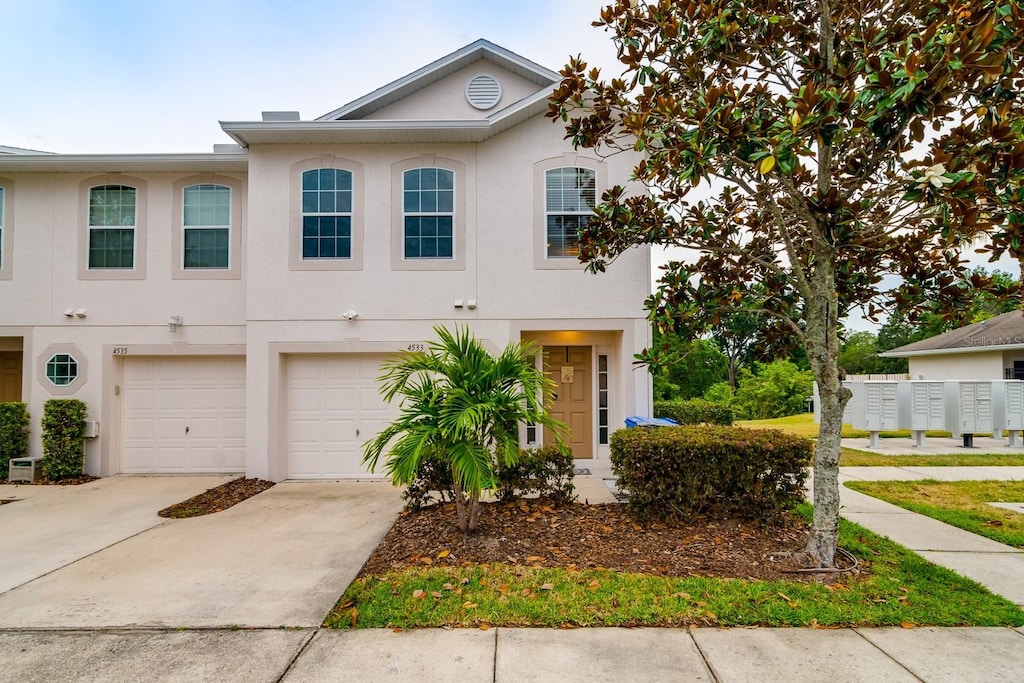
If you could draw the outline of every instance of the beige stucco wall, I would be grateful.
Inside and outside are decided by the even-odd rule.
[[[239,279],[175,279],[175,203],[181,199],[174,185],[193,172],[130,174],[146,183],[144,278],[102,280],[82,278],[79,267],[83,257],[80,236],[87,225],[81,202],[83,181],[100,174],[60,173],[4,173],[15,183],[13,220],[4,225],[12,244],[13,279],[0,282],[0,337],[24,338],[24,398],[34,419],[30,453],[41,455],[38,427],[45,400],[58,395],[83,399],[100,425],[100,438],[87,442],[87,473],[108,475],[119,471],[121,357],[114,354],[115,346],[130,355],[246,354],[247,474],[278,479],[285,474],[280,397],[283,353],[320,348],[339,353],[397,351],[432,338],[433,325],[464,323],[496,349],[525,337],[565,333],[611,359],[611,429],[618,428],[626,415],[651,413],[650,373],[632,366],[632,357],[651,342],[642,306],[650,288],[650,253],[646,248],[622,255],[603,275],[587,274],[572,258],[538,270],[534,258],[545,237],[537,218],[536,165],[546,159],[597,167],[613,182],[627,178],[635,160],[624,154],[605,160],[578,157],[564,139],[564,129],[540,115],[481,144],[271,145],[251,148],[248,174],[229,174],[243,186],[242,210],[233,227],[241,230]],[[363,239],[361,268],[353,270],[292,270],[290,224],[298,201],[291,184],[291,169],[298,161],[318,158],[355,160],[362,168]],[[396,165],[416,157],[453,159],[461,168],[464,259],[456,270],[396,270],[393,207],[402,200],[394,179]],[[39,369],[52,349],[70,346],[87,371],[69,389],[54,392]],[[426,116],[427,95],[392,107],[391,115]],[[505,96],[519,97],[528,90],[523,80],[505,73]],[[453,89],[465,73],[438,84],[441,94]],[[171,315],[183,315],[184,325],[173,333],[167,325]],[[85,318],[63,316],[67,308],[88,310]],[[343,321],[341,313],[352,309],[360,314],[354,322]],[[476,300],[476,308],[454,306],[456,300]],[[441,96],[438,106],[456,100]]]
[[[909,374],[911,379],[943,380],[950,379],[1003,379],[1003,351],[986,351],[985,352],[954,354],[945,354],[909,357]]]

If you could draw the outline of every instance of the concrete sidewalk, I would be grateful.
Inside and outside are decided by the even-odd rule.
[[[1008,546],[852,490],[841,484],[856,479],[874,481],[936,479],[946,481],[981,480],[1024,480],[1024,467],[858,467],[840,469],[841,514],[845,518],[911,549],[930,561],[976,581],[1024,608],[1024,551]]]
[[[0,632],[0,682],[45,681],[165,681],[272,682],[339,681],[422,683],[431,681],[592,683],[596,681],[809,682],[885,682],[920,681],[953,683],[1011,681],[1024,679],[1024,629],[991,628],[849,629],[629,629],[607,628],[565,630],[496,628],[491,630],[331,631],[322,629],[188,630],[61,632]]]

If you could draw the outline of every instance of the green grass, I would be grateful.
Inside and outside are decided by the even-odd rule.
[[[778,429],[809,438],[817,438],[819,427],[815,422],[811,413],[803,413],[780,418],[757,420],[743,420],[735,422],[737,426],[763,429],[767,428]],[[853,429],[851,425],[843,424],[842,438],[870,438],[870,433],[866,431]],[[881,438],[911,438],[911,433],[907,430],[893,430],[878,433]],[[950,438],[952,433],[944,431],[928,431],[925,436],[935,438]]]
[[[971,481],[945,482],[927,480],[905,482],[899,481],[877,482],[854,481],[845,484],[850,488],[1004,544],[1024,549],[1024,514],[991,506],[987,502],[1024,502],[1024,481]]]
[[[844,448],[840,460],[840,466],[994,466],[1024,466],[1024,453],[980,453],[916,455],[893,455],[877,454]],[[749,420],[736,422],[737,426],[758,429],[776,429],[813,439],[817,438],[818,428],[811,414],[805,413],[786,417],[764,420]],[[869,433],[854,430],[848,425],[843,425],[843,438],[869,438]],[[881,437],[911,437],[909,432],[881,432]],[[950,437],[949,432],[926,432],[927,436],[935,438]]]
[[[862,576],[846,583],[810,583],[716,579],[702,577],[668,578],[595,569],[579,571],[551,568],[538,569],[504,565],[474,566],[453,569],[419,568],[359,579],[349,586],[325,621],[330,628],[396,628],[516,626],[682,626],[686,625],[843,626],[926,625],[949,626],[1024,626],[1024,611],[976,584],[854,524],[842,520],[839,543],[861,561]]]
[[[928,467],[963,466],[1024,466],[1024,453],[967,453],[947,454],[891,455],[860,451],[843,447],[839,464],[844,467],[865,466]]]

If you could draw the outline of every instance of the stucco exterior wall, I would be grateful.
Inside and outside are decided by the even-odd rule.
[[[286,427],[282,395],[287,356],[300,353],[365,354],[394,353],[434,339],[433,326],[465,324],[494,351],[525,338],[552,345],[584,346],[609,359],[609,428],[615,430],[629,414],[651,414],[650,373],[632,366],[632,357],[651,342],[643,305],[650,288],[650,249],[625,253],[602,274],[587,274],[576,260],[545,258],[543,171],[554,166],[583,166],[596,170],[599,195],[609,184],[626,180],[637,158],[623,153],[604,160],[572,149],[561,127],[540,114],[478,144],[254,144],[248,149],[248,172],[217,175],[187,170],[145,173],[3,172],[12,188],[4,228],[12,278],[0,280],[0,335],[5,346],[23,350],[23,397],[34,420],[29,453],[41,456],[38,426],[46,399],[71,396],[87,402],[90,420],[100,421],[100,436],[87,442],[86,472],[105,476],[121,471],[124,367],[135,356],[178,357],[228,355],[245,356],[246,474],[280,480],[287,474]],[[352,168],[356,174],[359,256],[346,263],[302,263],[295,228],[302,212],[296,179],[303,168],[332,167]],[[402,169],[437,165],[456,170],[456,258],[448,262],[406,262],[401,252]],[[206,182],[230,181],[235,187],[233,271],[208,274],[181,271],[181,183],[199,176]],[[120,183],[140,185],[136,269],[129,273],[95,272],[85,268],[88,186]],[[535,85],[491,63],[476,63],[375,114],[374,118],[480,118],[487,115],[467,105],[463,92],[467,78],[484,71],[501,78],[504,94],[498,110],[536,91]],[[71,353],[79,364],[79,377],[68,387],[56,388],[45,378],[45,361],[54,353]],[[167,326],[172,316],[182,316],[183,324],[174,332]],[[607,446],[595,442],[596,457],[607,457]],[[342,317],[346,310],[359,313],[351,322]]]
[[[366,116],[365,119],[396,120],[430,120],[435,119],[450,120],[481,119],[534,93],[538,89],[535,84],[486,60],[480,60],[439,80],[426,89],[422,90]],[[500,82],[502,90],[501,99],[492,109],[480,110],[470,105],[465,96],[466,82],[478,74],[489,74]]]
[[[911,379],[941,380],[952,379],[1003,379],[1003,351],[988,351],[986,352],[955,354],[943,354],[928,356],[909,357],[909,374]]]

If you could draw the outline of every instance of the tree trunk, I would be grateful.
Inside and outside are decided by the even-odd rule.
[[[465,498],[458,477],[453,475],[453,484],[455,496],[455,501],[457,516],[457,522],[459,531],[463,533],[468,533],[470,521]]]
[[[478,489],[472,492],[469,499],[469,508],[468,531],[472,532],[476,530],[478,522],[480,490]]]
[[[731,355],[727,356],[728,362],[728,383],[731,389],[735,392],[737,387],[736,385],[736,381],[737,359]]]
[[[840,502],[838,477],[841,446],[842,416],[851,392],[842,386],[837,360],[839,351],[838,328],[838,302],[833,271],[827,266],[819,266],[812,283],[815,295],[806,302],[806,350],[819,391],[820,415],[819,434],[815,449],[813,472],[813,510],[812,531],[805,550],[818,567],[835,568],[835,557],[838,540],[838,525]],[[831,254],[822,253],[817,261],[822,264],[831,264]]]
[[[821,419],[814,458],[813,497],[814,505],[811,535],[806,550],[820,567],[834,567],[837,544],[840,501],[838,478],[841,446],[842,415],[850,392],[840,384],[837,372],[824,372],[819,376],[815,373],[818,381]],[[835,366],[834,358],[831,365]]]

